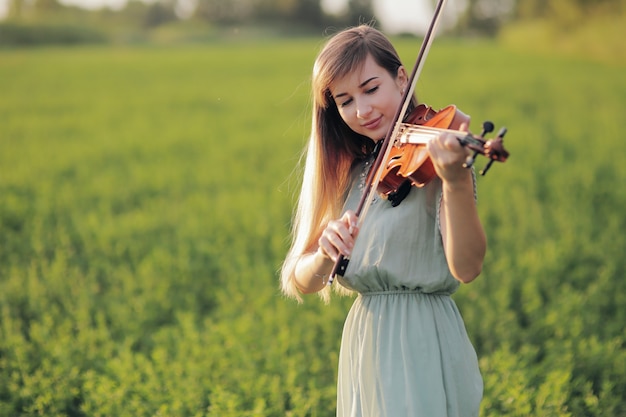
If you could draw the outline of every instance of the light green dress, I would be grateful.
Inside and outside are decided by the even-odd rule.
[[[478,416],[483,387],[476,354],[466,332],[460,313],[450,296],[460,286],[449,271],[443,249],[437,214],[441,197],[441,182],[436,178],[423,188],[414,187],[402,203],[395,208],[386,200],[376,200],[365,217],[344,277],[337,277],[340,284],[359,293],[347,317],[343,331],[338,373],[337,417],[461,417]],[[365,169],[362,163],[355,171],[355,182],[345,204],[346,209],[356,209],[360,198]]]

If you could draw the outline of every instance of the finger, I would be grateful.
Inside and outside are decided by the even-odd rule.
[[[441,155],[442,157],[447,153],[451,151],[457,151],[460,144],[456,137],[448,133],[442,133],[437,137],[433,140],[430,141],[428,149],[435,158],[437,155]]]
[[[351,253],[351,249],[336,235],[331,235],[322,241],[321,247],[328,257],[334,261],[336,261],[339,255],[349,256]]]
[[[333,244],[340,253],[346,256],[350,255],[354,245],[354,239],[352,234],[350,230],[343,225],[336,230],[336,234],[331,234],[329,237],[330,242]]]
[[[456,135],[450,134],[449,133],[446,137],[446,142],[451,149],[458,149],[463,147],[459,139]]]
[[[349,232],[352,236],[352,237],[356,237],[356,233],[358,233],[358,218],[355,212],[351,210],[347,210],[342,217],[342,221],[344,221],[347,227]]]
[[[334,262],[337,260],[339,253],[337,250],[330,242],[326,237],[321,237],[318,242],[319,249],[325,257],[329,258]]]
[[[440,177],[445,177],[447,173],[443,171],[451,167],[462,164],[465,160],[467,156],[467,149],[461,145],[457,137],[448,133],[443,133],[430,142],[428,148],[431,158]]]
[[[354,244],[354,239],[343,221],[331,221],[323,232],[319,242],[320,246],[324,248],[325,252],[333,259],[337,257],[338,253],[340,253],[346,256],[350,255],[352,249]]]
[[[453,159],[457,159],[461,155],[464,159],[469,153],[469,149],[461,144],[460,139],[456,136],[451,134],[447,134],[443,140],[443,148],[454,153]]]

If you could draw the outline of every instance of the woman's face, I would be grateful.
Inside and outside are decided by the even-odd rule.
[[[408,80],[405,69],[400,66],[397,77],[392,77],[387,70],[376,63],[372,56],[368,55],[360,69],[337,80],[330,85],[330,92],[337,106],[340,115],[347,125],[355,132],[370,138],[375,141],[379,141],[385,137],[389,128],[393,121],[396,112],[401,103],[404,90],[407,86]]]

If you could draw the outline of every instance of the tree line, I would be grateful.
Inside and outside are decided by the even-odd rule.
[[[372,0],[348,0],[343,12],[331,15],[325,11],[320,0],[159,0],[148,2],[140,0],[131,0],[120,10],[110,10],[88,11],[61,4],[58,0],[9,0],[7,21],[42,21],[57,17],[74,17],[85,14],[96,15],[102,19],[114,19],[132,22],[144,28],[152,28],[178,20],[192,19],[216,26],[251,24],[264,24],[281,25],[305,29],[318,29],[331,26],[340,27],[366,22],[377,22]],[[465,9],[459,17],[455,28],[456,32],[495,36],[503,24],[512,20],[548,19],[562,26],[574,25],[590,16],[624,14],[626,10],[626,0],[505,0],[467,0]],[[427,0],[434,4],[437,0]]]

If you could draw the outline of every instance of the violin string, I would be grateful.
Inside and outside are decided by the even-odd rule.
[[[465,137],[468,133],[462,131],[450,129],[445,129],[429,127],[417,126],[409,126],[407,125],[405,130],[402,132],[402,136],[408,136],[407,143],[416,144],[425,144],[436,137],[440,134],[444,132],[452,134],[456,136],[460,136]]]
[[[424,126],[410,125],[406,125],[406,131],[419,134],[421,132],[432,132],[433,135],[436,135],[440,133],[450,133],[456,135],[460,135],[464,136],[467,135],[467,132],[459,130],[452,129],[448,129],[432,127]]]

